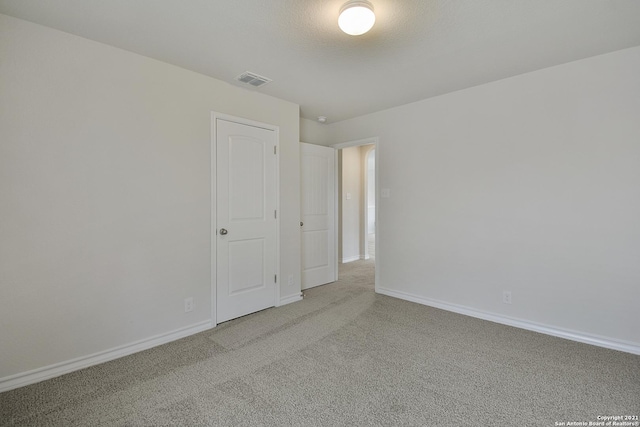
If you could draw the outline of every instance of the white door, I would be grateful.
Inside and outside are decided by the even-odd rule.
[[[277,200],[276,148],[277,138],[275,131],[216,118],[216,316],[217,323],[258,311],[275,305],[276,280],[277,224],[276,216]]]
[[[302,290],[337,280],[337,263],[335,236],[335,149],[311,144],[301,143],[301,182],[302,248]]]

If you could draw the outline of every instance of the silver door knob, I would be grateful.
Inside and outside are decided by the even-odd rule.
[[[219,232],[221,236],[222,235],[227,235],[228,233],[228,232],[225,228],[221,228]]]
[[[305,224],[301,221],[300,224],[301,227]]]

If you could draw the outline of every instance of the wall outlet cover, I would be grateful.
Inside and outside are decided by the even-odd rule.
[[[511,304],[512,303],[511,292],[509,291],[503,291],[503,303],[507,304]]]

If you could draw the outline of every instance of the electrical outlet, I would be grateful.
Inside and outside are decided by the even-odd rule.
[[[288,286],[292,286],[293,284],[293,275],[289,275],[288,278]]]
[[[193,311],[194,307],[194,302],[192,297],[191,297],[184,299],[184,310],[185,312],[189,312]]]
[[[503,291],[503,303],[507,304],[511,304],[512,302],[512,296],[510,291]]]

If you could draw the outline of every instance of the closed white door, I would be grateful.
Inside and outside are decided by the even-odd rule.
[[[277,136],[276,131],[233,122],[217,118],[216,124],[216,323],[221,322],[261,310],[275,305],[276,297],[277,222],[276,218],[277,198],[276,150]]]
[[[302,248],[302,290],[337,280],[337,263],[335,235],[335,152],[333,148],[309,144],[301,143],[301,182]]]

